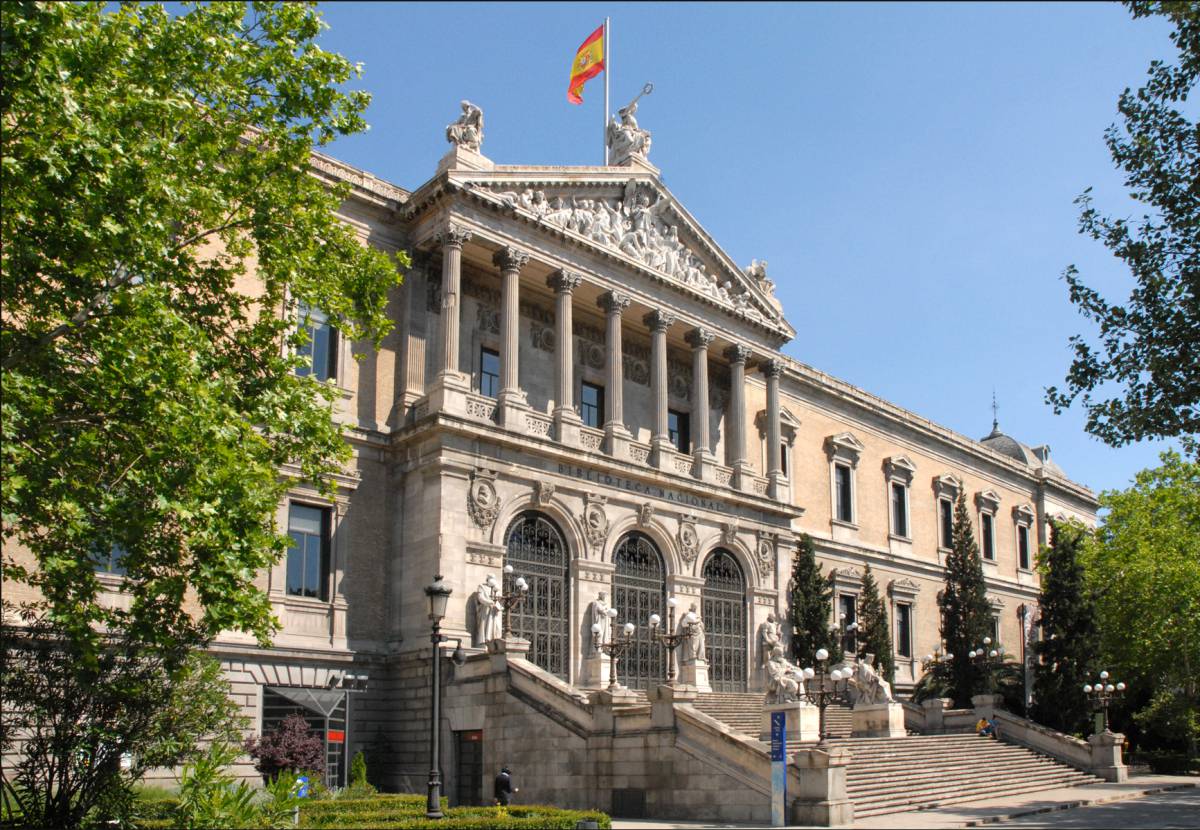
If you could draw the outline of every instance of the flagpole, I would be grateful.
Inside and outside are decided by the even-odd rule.
[[[606,17],[604,23],[604,33],[603,37],[604,49],[604,104],[602,137],[604,144],[604,163],[607,167],[609,163],[609,150],[607,140],[607,129],[609,114],[609,80],[611,72],[610,57],[610,19]]]

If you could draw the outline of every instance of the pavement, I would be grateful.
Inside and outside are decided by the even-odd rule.
[[[1162,828],[1200,830],[1200,780],[1195,776],[1151,776],[1137,776],[1122,784],[1102,784],[1046,790],[1011,796],[1001,796],[958,805],[865,818],[853,824],[855,828],[928,828],[935,830],[997,824],[1001,827],[1116,828],[1127,830]],[[732,828],[758,825],[674,820],[613,818],[613,830],[648,830],[652,828]]]

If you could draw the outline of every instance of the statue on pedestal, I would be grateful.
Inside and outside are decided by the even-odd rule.
[[[677,627],[677,633],[682,635],[680,646],[680,663],[686,663],[706,658],[704,625],[697,612],[696,604],[692,603],[688,612],[683,615]]]
[[[851,682],[859,693],[858,703],[875,704],[890,703],[894,701],[890,684],[876,673],[873,665],[874,659],[874,654],[867,654],[863,659],[858,661],[855,667]]]
[[[767,691],[767,703],[784,703],[800,700],[805,693],[805,689],[802,672],[797,667],[786,660],[782,644],[776,644],[772,649],[766,665]]]
[[[611,618],[609,614],[610,608],[607,601],[607,592],[600,591],[597,599],[590,604],[588,612],[587,634],[589,638],[588,647],[585,653],[590,655],[601,654],[600,646],[611,639]],[[596,625],[600,626],[598,634],[593,630]]]
[[[494,575],[489,574],[483,583],[479,585],[474,595],[474,625],[472,633],[472,646],[483,647],[489,642],[503,638],[502,612],[499,601],[500,591]]]
[[[618,116],[611,119],[608,128],[607,140],[612,152],[612,159],[617,160],[634,155],[646,158],[650,150],[652,133],[639,127],[636,119],[637,99],[636,99],[618,111]]]
[[[480,154],[483,137],[483,114],[481,109],[467,100],[461,101],[462,115],[446,128],[446,137],[449,142],[462,148]]]
[[[773,652],[776,646],[782,647],[782,629],[774,613],[770,611],[765,622],[760,625],[758,633],[759,657],[759,668],[765,675],[768,666],[771,661]]]

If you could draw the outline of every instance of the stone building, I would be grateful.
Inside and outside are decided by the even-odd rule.
[[[664,651],[651,641],[650,614],[668,619],[667,598],[678,598],[680,615],[694,603],[706,630],[702,658],[680,669],[702,693],[760,689],[756,636],[769,613],[787,614],[787,582],[800,533],[810,533],[836,591],[833,626],[854,622],[864,566],[869,564],[889,605],[900,691],[921,677],[921,657],[939,648],[937,595],[942,585],[949,501],[965,491],[980,542],[998,642],[1022,656],[1039,585],[1033,559],[1053,516],[1094,522],[1096,499],[1053,464],[1048,447],[1030,448],[997,430],[974,441],[786,356],[779,350],[795,336],[763,262],[739,267],[666,187],[643,153],[629,152],[606,167],[495,165],[460,119],[450,130],[452,148],[428,181],[408,191],[325,156],[314,155],[314,174],[354,186],[340,214],[370,246],[411,252],[415,264],[390,302],[396,326],[377,353],[345,341],[314,316],[313,371],[341,389],[340,411],[354,455],[331,504],[298,484],[277,511],[297,544],[262,580],[283,626],[271,650],[230,634],[214,645],[258,730],[299,708],[330,731],[331,774],[343,776],[346,755],[363,748],[391,788],[423,791],[429,768],[430,626],[425,588],[439,574],[453,591],[442,629],[469,654],[484,654],[474,630],[481,614],[477,588],[491,575],[505,594],[521,576],[531,588],[509,619],[537,671],[517,671],[505,697],[485,681],[510,654],[474,657],[461,669],[447,665],[442,764],[452,800],[472,800],[504,759],[513,763],[530,799],[606,808],[633,785],[581,765],[592,741],[556,704],[588,706],[612,671],[592,646],[592,612],[603,591],[619,625],[636,623],[635,643],[618,666],[620,683],[651,691],[666,678]],[[659,724],[647,714],[643,750]]]

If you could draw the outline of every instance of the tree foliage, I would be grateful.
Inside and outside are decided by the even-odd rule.
[[[952,550],[947,554],[944,588],[938,601],[941,612],[941,635],[948,653],[953,655],[948,671],[948,690],[957,707],[970,706],[970,698],[982,690],[984,679],[982,668],[968,657],[969,652],[982,644],[983,639],[991,634],[991,614],[987,599],[980,555],[973,533],[964,492],[960,492],[956,502],[952,533]]]
[[[894,680],[895,665],[889,619],[886,604],[879,591],[878,585],[868,563],[864,569],[858,621],[858,657],[863,659],[868,653],[874,655],[876,669],[879,675],[890,682]]]
[[[835,631],[828,626],[832,613],[833,590],[816,559],[815,547],[810,535],[802,534],[795,559],[789,589],[789,619],[791,630],[791,651],[793,662],[803,666],[813,666],[816,662],[816,652],[823,647],[832,655],[840,653],[839,639]]]
[[[306,334],[295,323],[293,302],[323,310],[347,336],[377,343],[389,327],[384,306],[401,264],[366,246],[334,214],[349,190],[318,180],[310,171],[310,147],[365,129],[366,93],[340,89],[358,70],[344,58],[315,45],[323,23],[312,4],[192,4],[174,16],[157,4],[5,3],[0,58],[4,198],[0,215],[4,325],[0,337],[2,376],[4,580],[28,583],[44,597],[51,616],[90,660],[103,647],[100,627],[165,647],[164,656],[178,655],[174,643],[204,641],[223,629],[249,631],[265,641],[274,628],[268,601],[252,580],[287,549],[272,519],[287,484],[278,473],[286,464],[323,488],[350,453],[330,412],[337,390],[294,372]],[[93,560],[123,548],[128,608],[101,605]],[[32,553],[37,567],[28,568],[11,553],[13,540]]]
[[[1200,736],[1200,489],[1200,463],[1182,458],[1177,452],[1162,453],[1161,466],[1140,472],[1129,490],[1103,492],[1100,505],[1108,511],[1092,545],[1084,550],[1083,561],[1087,582],[1095,594],[1104,667],[1130,686],[1129,699],[1150,699],[1150,705],[1134,716],[1141,726],[1165,744],[1188,749],[1195,757]]]
[[[1134,0],[1126,3],[1135,18],[1164,15],[1174,27],[1171,38],[1179,53],[1179,63],[1152,62],[1146,83],[1135,91],[1127,88],[1119,98],[1118,109],[1124,121],[1123,129],[1112,124],[1104,135],[1115,165],[1124,173],[1131,197],[1146,210],[1138,219],[1105,216],[1094,206],[1090,188],[1075,201],[1081,206],[1080,232],[1100,241],[1130,269],[1136,285],[1126,301],[1113,304],[1085,284],[1073,265],[1064,274],[1073,304],[1099,327],[1099,342],[1094,345],[1081,334],[1070,338],[1075,353],[1064,390],[1047,389],[1047,399],[1059,413],[1080,397],[1087,412],[1087,431],[1114,446],[1150,437],[1189,437],[1200,433],[1200,183],[1200,125],[1183,110],[1200,74],[1200,6],[1192,2],[1153,2]]]
[[[124,800],[120,796],[150,767],[171,766],[200,757],[202,741],[235,738],[242,724],[219,666],[214,659],[192,653],[175,659],[147,655],[141,643],[123,637],[105,637],[102,649],[83,660],[77,643],[45,618],[26,617],[20,626],[5,627],[2,638],[3,656],[0,673],[5,708],[0,746],[4,754],[20,751],[10,768],[6,759],[3,782],[4,825],[76,828],[93,809]],[[130,769],[121,770],[121,758],[128,754]]]
[[[307,721],[300,714],[290,714],[275,729],[257,738],[252,737],[245,742],[245,750],[255,761],[255,768],[269,780],[273,780],[282,772],[314,772],[323,776],[325,767],[324,758],[324,744],[320,735],[311,731]]]
[[[1083,684],[1097,681],[1099,646],[1096,610],[1091,587],[1086,584],[1082,550],[1089,543],[1086,530],[1074,523],[1051,521],[1051,543],[1041,551],[1038,564],[1041,580],[1039,603],[1042,636],[1035,646],[1035,653],[1039,659],[1034,672],[1034,692],[1033,719],[1063,732],[1077,733],[1088,729],[1089,714],[1088,703],[1082,692]]]

